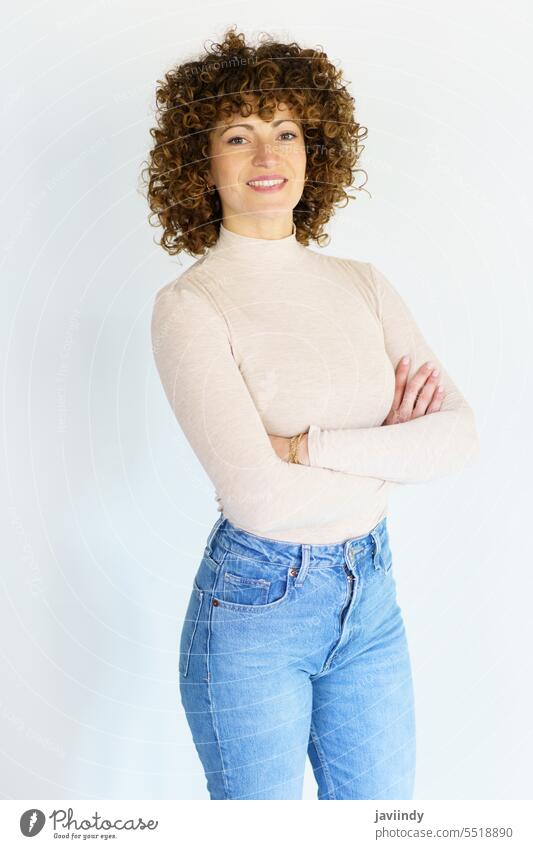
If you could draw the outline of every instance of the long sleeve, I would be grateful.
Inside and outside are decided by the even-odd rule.
[[[221,498],[226,516],[240,527],[260,534],[275,533],[282,536],[285,529],[312,539],[341,522],[356,528],[365,504],[383,492],[383,482],[363,478],[355,485],[353,477],[328,470],[287,463],[277,456],[233,354],[231,333],[226,320],[209,294],[205,276],[195,271],[156,292],[152,315],[151,333],[154,358],[165,393],[178,422],[191,447]]]
[[[403,354],[409,354],[411,360],[409,374],[410,379],[423,363],[430,360],[440,369],[439,381],[444,386],[444,397],[440,410],[403,423],[355,429],[322,429],[315,425],[309,427],[308,445],[310,465],[359,475],[372,476],[399,483],[415,483],[429,481],[459,470],[470,460],[478,458],[479,442],[473,411],[425,339],[403,299],[384,275],[369,263],[368,268],[378,314],[382,326],[385,349],[395,371]]]

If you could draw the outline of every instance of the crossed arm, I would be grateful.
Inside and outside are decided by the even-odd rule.
[[[442,384],[438,383],[440,372],[431,361],[427,362],[409,379],[410,359],[407,354],[400,360],[395,373],[395,390],[391,408],[382,425],[389,425],[406,422],[417,417],[441,410],[444,389]],[[277,455],[283,460],[310,465],[308,442],[309,430],[292,437],[285,437],[269,434],[270,441]],[[291,459],[291,438],[296,441],[293,455],[298,459]]]
[[[412,390],[421,387],[428,377],[431,385],[431,368],[439,370],[438,382],[442,387],[442,397],[437,396],[438,404],[431,401],[425,415],[417,415],[407,421],[400,414],[398,423],[385,422],[380,426],[365,428],[327,430],[312,424],[301,444],[300,462],[341,472],[374,477],[399,483],[416,483],[432,480],[458,470],[479,454],[479,441],[473,411],[426,341],[407,305],[385,276],[369,263],[369,271],[373,284],[379,317],[383,328],[384,345],[396,373],[396,390],[393,406],[399,406],[401,393],[397,390],[405,382],[400,360],[405,353],[410,357],[409,372],[413,386],[410,397],[399,408],[412,406]],[[278,441],[273,447],[283,456],[286,446]],[[432,364],[426,373],[423,367],[428,361]]]
[[[167,398],[188,441],[223,502],[242,527],[283,530],[279,518],[282,513],[288,528],[301,511],[308,523],[321,524],[328,520],[316,491],[327,490],[331,503],[353,502],[353,474],[360,477],[362,492],[374,485],[370,478],[406,483],[432,479],[460,467],[477,448],[477,437],[472,411],[423,338],[401,298],[378,272],[373,269],[386,350],[395,367],[405,350],[410,353],[413,369],[429,358],[439,366],[445,393],[442,410],[408,422],[373,428],[322,430],[312,424],[309,431],[310,466],[287,463],[276,454],[233,355],[224,319],[201,288],[201,271],[166,286],[155,295],[152,318],[152,344],[155,361]],[[314,496],[310,496],[310,475],[313,479]]]

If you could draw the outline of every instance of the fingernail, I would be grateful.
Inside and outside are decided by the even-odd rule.
[[[432,373],[432,376],[437,377],[439,373],[439,371],[438,369],[434,369]]]
[[[409,361],[409,355],[408,357],[407,355],[402,357],[401,362],[403,364],[407,364]]]

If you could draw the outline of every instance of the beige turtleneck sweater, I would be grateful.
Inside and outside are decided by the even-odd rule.
[[[455,472],[479,453],[479,443],[472,409],[426,342],[409,309],[387,278],[370,263],[325,255],[297,243],[294,226],[291,236],[275,240],[244,237],[222,226],[217,244],[173,281],[156,292],[152,320],[152,338],[155,361],[167,397],[182,430],[216,490],[219,509],[234,525],[263,537],[301,543],[334,543],[369,532],[386,514],[388,492],[398,484],[423,482]],[[394,396],[395,368],[404,353],[411,355],[410,376],[428,359],[440,368],[444,394],[441,410],[401,424],[383,426]],[[290,464],[277,457],[267,434],[290,436],[309,429],[309,465]]]

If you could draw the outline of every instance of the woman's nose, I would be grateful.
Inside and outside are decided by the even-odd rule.
[[[254,165],[267,164],[271,164],[278,161],[278,155],[272,144],[267,142],[257,144],[254,152],[253,163]]]

